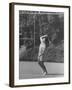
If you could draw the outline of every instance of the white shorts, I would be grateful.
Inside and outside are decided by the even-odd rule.
[[[41,56],[38,56],[38,61],[43,61],[43,55],[39,55]]]

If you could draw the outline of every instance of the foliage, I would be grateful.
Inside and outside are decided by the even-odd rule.
[[[26,50],[27,49],[25,53],[25,55],[23,51],[24,56],[23,54],[23,58],[19,60],[37,60],[38,49],[40,42],[39,37],[45,34],[49,35],[48,36],[50,41],[51,41],[51,45],[49,46],[53,45],[55,47],[48,47],[45,53],[44,58],[45,61],[54,61],[63,62],[63,56],[64,58],[63,54],[64,50],[63,49],[63,44],[65,43],[61,42],[64,40],[64,15],[63,13],[59,13],[55,12],[56,13],[51,12],[47,12],[31,11],[20,11],[19,16],[19,25],[20,39],[20,49],[22,49],[21,47],[24,46],[26,46]]]

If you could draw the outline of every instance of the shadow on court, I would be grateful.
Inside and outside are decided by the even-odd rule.
[[[50,62],[52,63],[46,62],[44,63],[48,72],[48,75],[43,76],[42,73],[42,71],[40,67],[37,62],[28,62],[20,61],[19,66],[19,79],[26,79],[39,78],[46,78],[59,77],[63,77],[64,75],[64,63],[54,63]]]

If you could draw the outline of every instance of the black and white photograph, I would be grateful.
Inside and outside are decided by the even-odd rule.
[[[64,75],[64,13],[62,12],[49,12],[33,11],[28,11],[20,10],[19,13],[19,71],[20,69],[19,73],[19,77],[20,79],[33,78],[50,77],[63,77]]]
[[[60,6],[35,4],[27,4],[15,3],[11,3],[10,8],[11,11],[10,16],[13,15],[13,17],[10,17],[10,30],[13,32],[9,34],[12,36],[10,36],[11,40],[10,47],[12,47],[11,51],[10,70],[10,86],[18,86],[23,85],[21,86],[26,86],[31,85],[29,86],[38,85],[43,85],[60,84],[69,83],[70,76],[69,69],[70,71],[69,64],[70,66],[69,53],[69,43],[70,25],[69,17],[70,13],[70,7],[68,6]],[[11,82],[12,80],[13,82],[13,83]]]

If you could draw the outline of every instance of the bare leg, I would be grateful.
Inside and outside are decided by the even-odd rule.
[[[43,61],[39,61],[38,63],[42,69],[44,73],[45,71],[47,75],[47,71]]]

